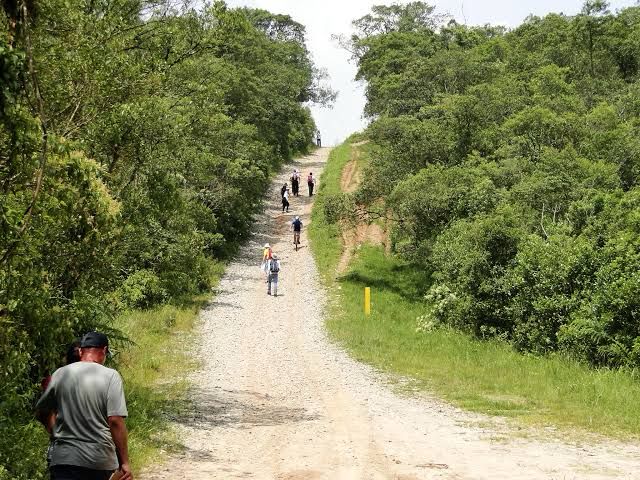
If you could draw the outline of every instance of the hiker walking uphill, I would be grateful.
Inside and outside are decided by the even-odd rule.
[[[282,212],[288,211],[289,205],[290,207],[289,200],[289,193],[288,184],[286,183],[280,188],[282,207]]]
[[[283,194],[282,199],[282,212],[284,213],[286,209],[287,214],[288,213],[290,204],[289,201],[289,191],[290,190],[286,189]]]
[[[271,247],[269,243],[266,243],[263,248],[263,253],[261,267],[265,274],[267,282],[268,280],[269,273],[268,269],[269,263],[273,255],[273,252]]]
[[[280,262],[276,254],[274,254],[268,263],[268,269],[267,294],[277,297],[278,283],[278,277],[280,269]]]
[[[297,169],[294,169],[293,173],[290,179],[291,181],[292,190],[292,194],[297,197],[299,194],[300,175]]]
[[[313,176],[313,173],[310,172],[307,178],[308,189],[310,198],[312,195],[313,197],[313,193],[316,182],[316,180]]]
[[[291,223],[291,230],[293,230],[294,234],[293,242],[294,242],[295,249],[297,252],[300,242],[300,237],[303,225],[302,221],[301,221],[299,216],[296,216],[294,220]]]
[[[128,455],[127,429],[124,420],[128,414],[125,401],[122,380],[118,372],[103,365],[108,352],[108,337],[100,332],[90,332],[83,337],[80,344],[80,361],[70,364],[55,371],[46,390],[36,405],[36,416],[43,424],[52,437],[52,445],[50,449],[50,480],[108,480],[118,468],[124,480],[133,480]]]

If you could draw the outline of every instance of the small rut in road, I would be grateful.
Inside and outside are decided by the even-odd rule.
[[[423,394],[398,395],[390,379],[357,362],[328,340],[322,324],[326,300],[304,231],[301,250],[294,252],[287,223],[299,214],[307,227],[313,200],[305,195],[291,199],[290,213],[282,215],[278,189],[288,178],[288,171],[273,181],[273,199],[257,223],[254,237],[227,270],[214,301],[203,312],[196,348],[203,365],[192,377],[194,410],[177,422],[185,450],[168,458],[166,463],[140,475],[143,480],[187,479],[191,480],[244,478],[286,480],[309,479],[471,479],[640,479],[639,446],[606,442],[596,445],[567,444],[559,440],[528,440],[511,435],[510,429],[500,421],[460,411]],[[259,268],[262,245],[269,241],[282,261],[279,297],[268,297],[263,274]],[[330,149],[322,149],[294,163],[304,176],[310,171],[319,177]]]

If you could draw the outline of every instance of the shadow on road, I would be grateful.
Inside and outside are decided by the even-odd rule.
[[[195,428],[207,430],[220,427],[246,429],[261,426],[274,426],[318,420],[318,415],[309,413],[305,408],[293,408],[282,405],[278,399],[252,391],[244,390],[237,390],[229,391],[220,389],[219,392],[212,393],[204,390],[194,391],[191,398],[195,399],[191,409],[187,409],[173,421]]]

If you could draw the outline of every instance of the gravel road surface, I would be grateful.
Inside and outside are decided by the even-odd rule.
[[[640,447],[608,442],[596,444],[565,443],[559,439],[541,440],[537,434],[530,438],[514,434],[504,422],[462,412],[426,395],[401,395],[389,379],[358,363],[327,339],[323,326],[323,314],[326,298],[304,231],[301,250],[294,252],[288,223],[298,214],[308,226],[312,200],[306,194],[306,182],[302,181],[300,197],[291,199],[290,214],[282,214],[278,192],[293,167],[289,167],[274,182],[267,209],[257,223],[255,235],[228,269],[213,303],[203,312],[197,347],[204,363],[192,377],[195,410],[177,426],[186,449],[158,467],[139,476],[148,480],[183,479],[197,480],[212,479],[469,479],[532,479],[640,479]],[[264,277],[259,267],[262,245],[268,241],[282,260],[279,297],[267,296]],[[319,178],[330,149],[322,149],[295,162],[304,179],[310,170]]]

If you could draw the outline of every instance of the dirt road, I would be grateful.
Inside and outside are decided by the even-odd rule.
[[[288,172],[274,181],[272,201],[256,228],[255,238],[245,247],[239,259],[230,265],[214,302],[203,313],[198,348],[205,364],[193,377],[196,411],[179,426],[187,451],[172,458],[165,465],[139,476],[148,480],[181,479],[199,480],[210,479],[453,479],[640,479],[639,447],[608,443],[595,446],[564,443],[558,440],[529,440],[513,435],[502,422],[461,412],[431,398],[399,396],[383,377],[355,362],[326,338],[323,328],[323,310],[325,298],[304,232],[301,251],[294,252],[287,223],[298,213],[308,226],[311,204],[303,181],[304,197],[292,198],[290,214],[281,214],[278,190],[288,176]],[[263,243],[270,242],[282,260],[280,297],[267,297],[264,276],[258,267]],[[309,170],[319,176],[329,151],[324,149],[296,162],[305,179]]]

